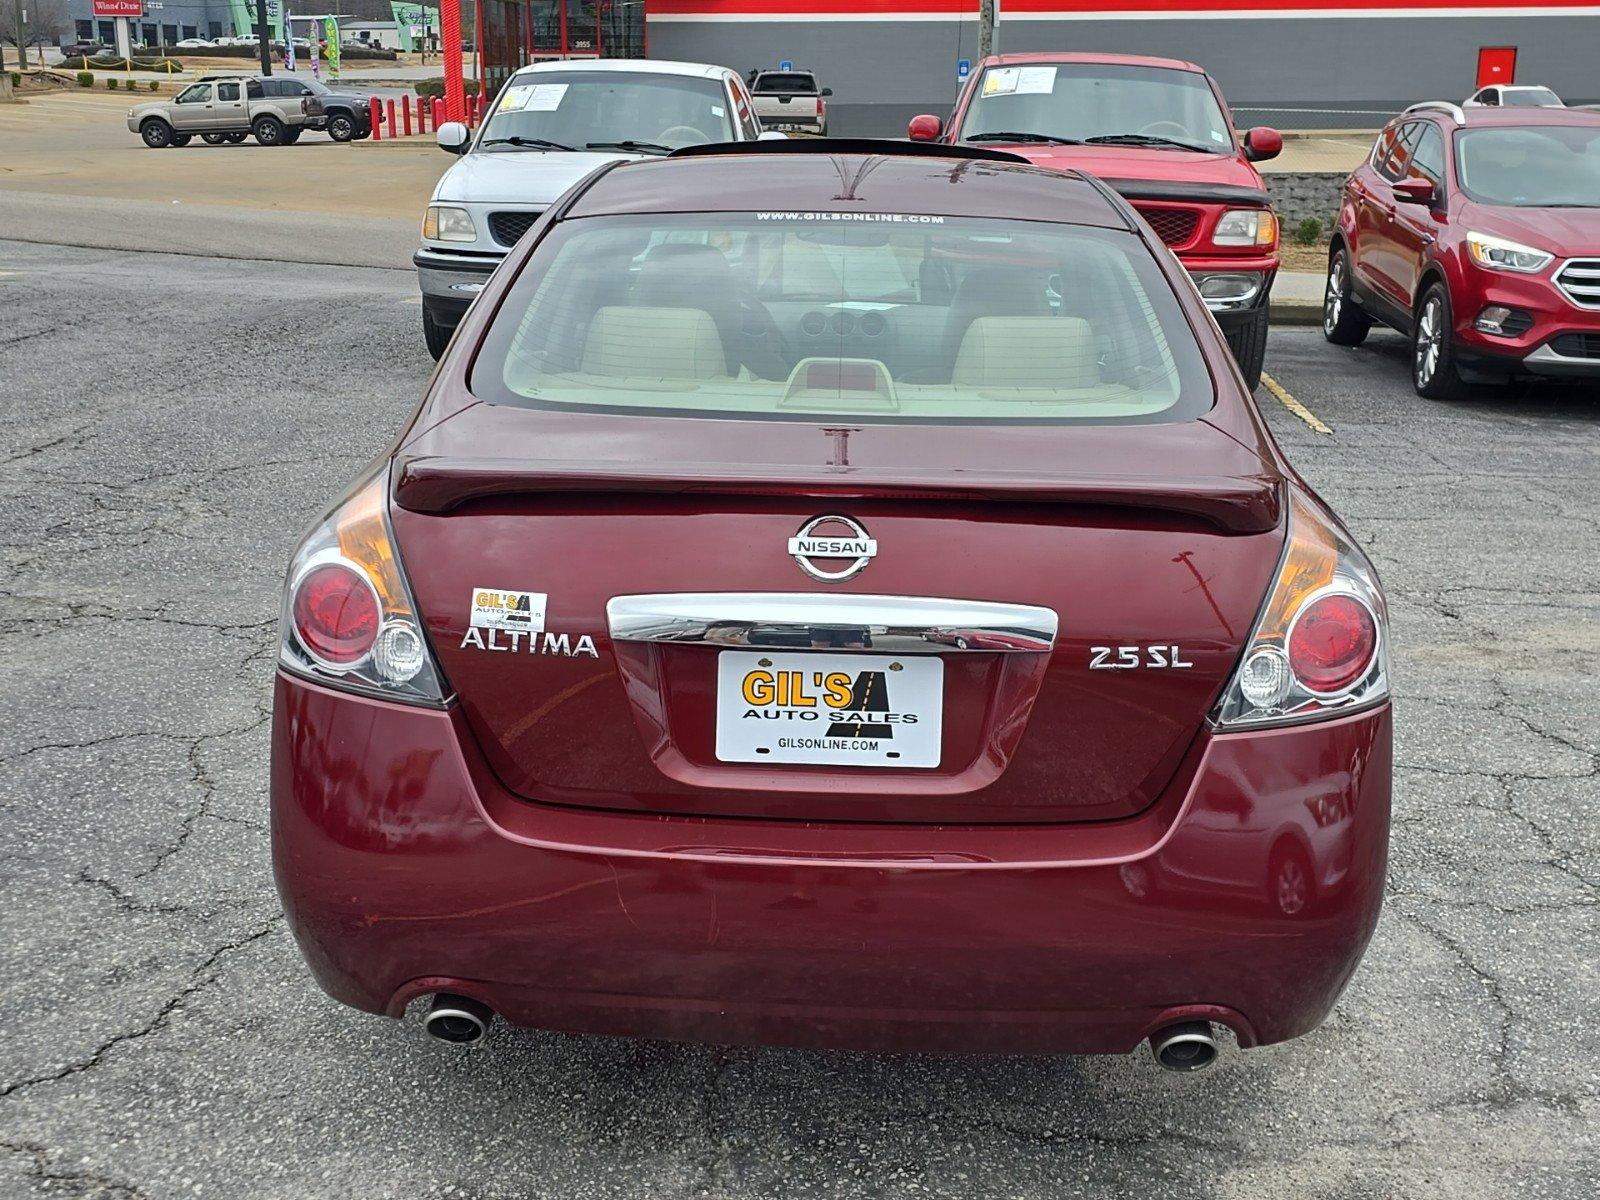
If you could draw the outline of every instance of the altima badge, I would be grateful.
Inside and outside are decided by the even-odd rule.
[[[804,524],[795,536],[788,539],[788,551],[804,573],[814,579],[825,582],[842,582],[859,574],[877,552],[877,544],[861,524],[848,517],[836,515],[824,515],[812,519]],[[825,568],[818,561],[842,565]]]

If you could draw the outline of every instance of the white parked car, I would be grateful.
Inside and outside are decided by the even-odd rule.
[[[507,252],[567,188],[608,161],[662,155],[693,144],[756,140],[762,136],[748,87],[736,72],[719,66],[647,60],[605,59],[586,62],[546,62],[520,69],[506,82],[475,136],[461,123],[444,123],[437,132],[439,146],[463,157],[440,178],[425,214],[421,246],[414,256],[422,293],[424,332],[430,353],[439,358],[469,305]]]
[[[174,49],[203,49],[214,48],[217,43],[201,38],[187,38],[174,43]]]
[[[1464,102],[1464,107],[1566,107],[1562,99],[1550,88],[1540,85],[1490,85],[1480,89]]]

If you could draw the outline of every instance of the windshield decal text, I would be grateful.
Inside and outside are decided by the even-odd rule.
[[[946,220],[943,216],[935,215],[892,213],[829,212],[794,212],[759,212],[755,214],[758,221],[825,221],[882,223],[942,224]]]

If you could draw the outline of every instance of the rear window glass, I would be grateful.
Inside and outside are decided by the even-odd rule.
[[[814,76],[807,73],[767,73],[758,77],[753,87],[754,94],[815,94],[818,88]]]
[[[731,214],[580,219],[557,225],[541,243],[502,304],[474,370],[473,391],[488,400],[518,404],[682,415],[804,420],[839,418],[879,422],[1160,422],[1190,419],[1212,407],[1209,373],[1172,290],[1143,243],[1127,232],[1037,222],[853,212]]]

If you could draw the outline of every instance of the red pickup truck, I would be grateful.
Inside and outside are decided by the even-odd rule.
[[[1278,267],[1278,227],[1262,178],[1252,164],[1276,156],[1283,146],[1278,132],[1261,126],[1238,135],[1219,89],[1200,66],[1175,60],[1117,54],[1003,54],[984,60],[963,91],[948,124],[932,114],[914,117],[908,130],[911,140],[973,143],[1014,151],[1042,167],[1077,170],[1095,175],[1126,197],[1188,271],[1226,336],[1247,382],[1253,388],[1260,379],[1267,334],[1269,292]]]

